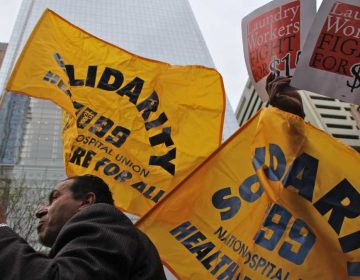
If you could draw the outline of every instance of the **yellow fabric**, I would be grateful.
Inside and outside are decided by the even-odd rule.
[[[9,91],[52,100],[65,110],[63,117],[63,136],[66,171],[69,176],[91,173],[100,176],[111,186],[117,207],[141,216],[161,199],[174,186],[187,175],[220,145],[225,105],[222,78],[216,70],[198,66],[177,66],[137,56],[97,38],[66,21],[50,10],[46,10],[30,37],[18,61],[7,86]]]
[[[359,273],[360,251],[359,247],[360,221],[360,179],[359,174],[360,158],[357,152],[339,142],[327,134],[313,127],[294,115],[272,108],[263,110],[259,113],[210,156],[192,175],[187,178],[164,199],[137,223],[138,227],[148,234],[157,247],[163,260],[179,279],[355,279]]]

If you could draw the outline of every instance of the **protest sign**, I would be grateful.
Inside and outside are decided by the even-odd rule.
[[[249,76],[257,92],[262,99],[266,101],[268,98],[265,88],[266,78],[271,71],[277,76],[292,76],[301,53],[301,49],[316,12],[316,2],[313,0],[299,1],[301,0],[275,0],[254,11],[242,20],[242,33],[244,54]]]
[[[360,179],[358,172],[360,157],[356,151],[346,146],[324,132],[304,122],[301,118],[274,108],[262,110],[247,123],[219,148],[195,171],[138,222],[137,226],[148,234],[159,250],[161,258],[179,279],[232,279],[236,280],[263,279],[355,279],[360,273]]]
[[[167,190],[176,185],[221,144],[222,129],[225,105],[225,99],[222,79],[218,71],[200,66],[177,66],[137,56],[93,36],[68,22],[53,12],[48,10],[43,15],[31,35],[15,67],[7,86],[9,91],[52,100],[64,110],[63,133],[64,155],[66,171],[69,176],[88,174],[94,174],[104,179],[110,186],[117,207],[134,214],[141,216],[165,196]]]
[[[360,104],[360,52],[359,48],[360,44],[360,5],[359,1],[353,0],[338,1],[332,0],[324,0],[317,14],[310,32],[305,44],[303,53],[291,84],[297,87],[344,101],[352,103]]]

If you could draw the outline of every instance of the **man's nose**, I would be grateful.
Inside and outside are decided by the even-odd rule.
[[[35,214],[37,218],[41,218],[42,216],[46,215],[48,211],[46,206],[43,206],[41,207],[37,210]]]

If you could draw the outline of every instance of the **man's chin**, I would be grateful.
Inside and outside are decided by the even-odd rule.
[[[39,234],[38,232],[38,237],[40,244],[42,244],[44,246],[51,248],[53,244],[53,242],[52,242],[46,238],[42,232],[40,232]]]

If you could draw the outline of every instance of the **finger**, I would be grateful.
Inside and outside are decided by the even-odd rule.
[[[269,91],[271,82],[275,79],[275,74],[273,72],[269,72],[271,73],[267,76],[266,82],[266,86],[265,88],[269,95],[270,95]]]
[[[270,84],[269,85],[269,92],[271,93],[270,95],[274,94],[278,92],[282,93],[285,92],[293,91],[297,91],[297,89],[291,86],[290,85],[291,79],[289,78],[284,78],[275,80]]]

